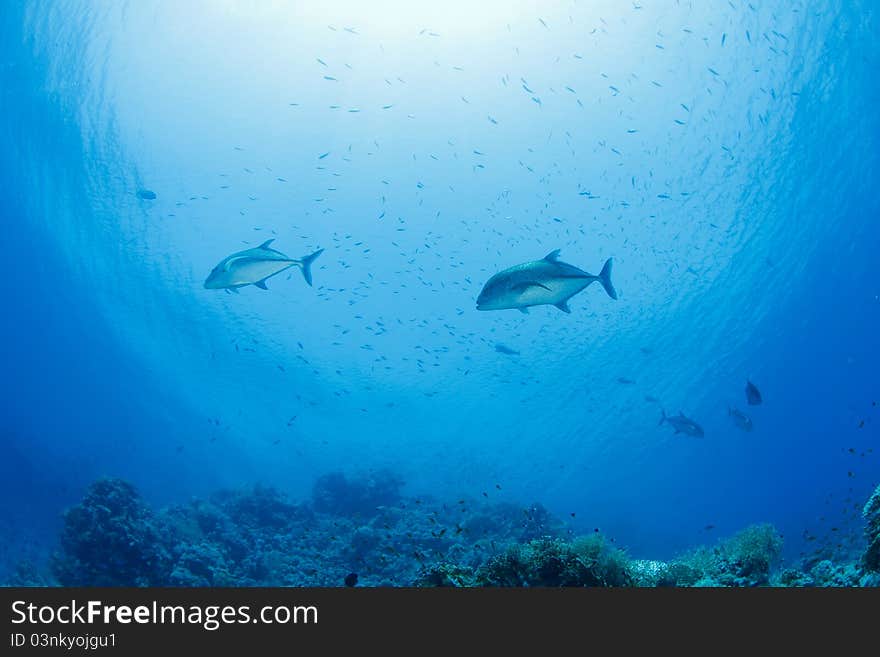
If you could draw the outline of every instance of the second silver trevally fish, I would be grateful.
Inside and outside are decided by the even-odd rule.
[[[567,313],[571,312],[567,301],[595,281],[599,281],[611,299],[617,299],[617,294],[611,282],[612,261],[609,257],[598,276],[590,274],[572,265],[562,262],[558,259],[560,251],[556,249],[542,259],[514,266],[492,276],[482,289],[477,300],[477,310],[488,310],[518,309],[522,312],[528,312],[528,307],[539,305],[552,305]]]
[[[266,280],[294,266],[300,267],[307,284],[312,285],[311,263],[323,252],[323,248],[299,259],[291,258],[269,246],[275,239],[269,239],[258,247],[234,253],[225,258],[211,271],[204,284],[206,289],[224,289],[236,291],[243,286],[254,285],[262,289],[267,289]]]

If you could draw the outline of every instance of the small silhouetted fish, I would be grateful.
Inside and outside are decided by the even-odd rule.
[[[714,529],[715,527],[714,525],[710,524],[709,524],[704,527],[705,532],[706,531],[710,531]]]
[[[496,352],[508,355],[519,355],[518,351],[512,349],[501,343],[496,343],[495,348]]]
[[[156,193],[150,190],[146,189],[140,189],[137,193],[138,197],[143,200],[155,200],[157,197]]]
[[[358,573],[349,573],[344,579],[344,583],[346,587],[353,587],[357,585],[358,581]]]
[[[759,390],[751,381],[747,380],[747,384],[745,388],[745,392],[747,401],[749,405],[760,405],[762,402],[762,396]]]
[[[624,377],[619,377],[617,380],[618,383],[626,385],[631,384],[635,384],[635,381],[631,379]]]
[[[655,403],[659,401],[659,399],[651,395],[645,395],[644,399],[646,400],[644,401]]]
[[[691,419],[686,417],[681,411],[678,416],[667,416],[663,410],[659,424],[668,423],[674,428],[676,434],[681,433],[695,437],[704,437],[704,431],[701,426]]]
[[[749,417],[738,409],[729,407],[728,410],[728,414],[732,419],[735,425],[740,429],[747,432],[753,431],[753,422]]]

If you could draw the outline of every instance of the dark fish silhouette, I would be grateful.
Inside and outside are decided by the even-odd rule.
[[[762,396],[759,390],[751,381],[747,380],[747,384],[745,388],[745,392],[747,401],[749,405],[758,405],[762,404]]]
[[[691,419],[686,417],[681,411],[678,416],[667,416],[663,410],[659,424],[668,423],[674,428],[676,434],[681,433],[695,437],[704,437],[704,431],[701,426]]]
[[[495,351],[503,354],[510,355],[519,355],[519,352],[501,343],[497,343],[495,346]]]
[[[358,581],[358,577],[357,573],[349,573],[344,579],[344,583],[346,587],[353,587],[357,585]]]
[[[732,420],[737,427],[742,430],[748,432],[752,431],[753,427],[753,422],[748,416],[738,409],[729,407],[728,410],[728,414],[732,419]]]

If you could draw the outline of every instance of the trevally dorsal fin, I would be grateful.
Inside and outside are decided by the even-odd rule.
[[[548,254],[542,259],[551,262],[555,262],[558,260],[560,253],[560,249],[556,249]]]
[[[543,284],[537,281],[525,281],[513,285],[511,289],[515,291],[524,291],[531,287],[539,287],[544,289],[550,291],[550,288]]]
[[[264,249],[268,249],[271,244],[275,241],[275,237],[266,241],[257,247],[257,248]]]

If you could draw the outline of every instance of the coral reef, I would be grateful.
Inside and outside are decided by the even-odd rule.
[[[97,481],[87,491],[82,501],[67,511],[57,547],[46,569],[23,562],[6,583],[21,586],[53,585],[124,586],[406,586],[437,587],[664,587],[716,586],[733,587],[776,586],[807,587],[880,585],[880,487],[864,507],[868,546],[860,560],[832,558],[816,551],[797,566],[778,570],[783,539],[770,524],[754,525],[714,545],[700,547],[671,561],[634,560],[598,530],[578,537],[539,503],[524,507],[482,496],[448,501],[403,496],[403,481],[392,472],[380,471],[351,476],[333,472],[316,480],[310,500],[295,503],[273,488],[261,486],[218,493],[160,510],[150,509],[130,484],[116,478]]]
[[[379,471],[351,477],[335,472],[317,479],[310,502],[296,504],[274,489],[258,485],[250,490],[227,491],[155,512],[146,507],[132,486],[117,479],[99,481],[90,488],[82,502],[65,513],[64,529],[50,568],[57,583],[64,585],[264,586],[341,586],[351,573],[358,573],[359,586],[412,586],[426,567],[449,561],[462,573],[473,570],[505,544],[527,541],[538,535],[561,536],[562,524],[538,504],[524,509],[511,504],[463,499],[448,505],[429,499],[404,499],[400,493],[404,481],[389,471]],[[436,585],[461,581],[451,568],[446,578],[435,579]]]
[[[546,537],[511,546],[502,554],[491,558],[477,573],[477,581],[484,586],[601,587],[610,586],[630,586],[634,582],[628,568],[629,562],[623,551],[614,547],[600,534],[596,533],[567,542],[556,538]]]
[[[652,560],[641,560],[632,563],[630,570],[636,586],[645,587],[688,587],[693,586],[700,580],[702,575],[701,571],[686,563],[673,561],[668,563]]]
[[[862,514],[866,522],[865,533],[868,544],[862,558],[862,565],[869,571],[876,572],[880,572],[880,486],[879,484],[865,505]]]
[[[476,568],[467,568],[457,564],[439,563],[423,568],[415,582],[419,586],[572,587],[632,586],[634,581],[629,569],[629,561],[624,552],[614,547],[600,533],[568,541],[547,536],[531,540],[526,543],[509,545],[502,553],[491,557],[482,565]]]
[[[419,587],[472,587],[479,586],[474,569],[465,567],[456,564],[440,562],[422,568],[415,581],[415,585]]]
[[[660,581],[662,585],[683,586],[699,586],[752,587],[770,584],[771,568],[779,562],[782,548],[782,539],[773,526],[768,524],[761,524],[748,527],[713,547],[701,547],[669,565]]]
[[[71,586],[153,586],[165,583],[164,574],[168,567],[169,557],[161,540],[162,528],[153,513],[142,501],[132,485],[119,479],[101,479],[91,486],[82,502],[65,513],[59,551],[52,558],[52,571],[60,585]]]

